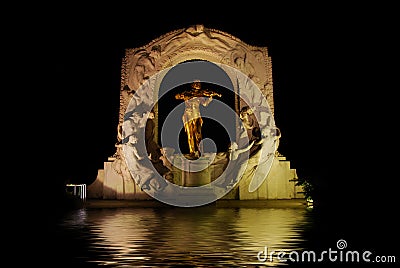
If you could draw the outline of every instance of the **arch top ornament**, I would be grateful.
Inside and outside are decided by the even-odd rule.
[[[208,28],[203,25],[193,25],[188,27],[172,31],[157,38],[142,47],[126,49],[124,58],[122,62],[120,105],[120,121],[122,121],[124,113],[132,95],[149,77],[163,70],[174,66],[185,61],[196,60],[204,60],[219,64],[224,64],[239,70],[250,78],[260,88],[261,92],[265,95],[272,113],[274,109],[273,99],[272,66],[267,47],[262,47],[252,46],[229,34],[215,29]]]

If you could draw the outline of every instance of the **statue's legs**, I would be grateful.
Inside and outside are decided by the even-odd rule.
[[[186,133],[188,138],[188,142],[189,150],[190,154],[194,154],[196,150],[195,149],[195,141],[193,124],[193,120],[190,120],[184,124],[185,130]]]
[[[200,150],[200,143],[202,138],[201,131],[201,127],[203,122],[202,118],[197,118],[184,123],[185,131],[187,134],[188,139],[189,151],[191,155],[199,156]]]
[[[195,118],[194,126],[195,144],[196,147],[195,148],[196,152],[200,153],[200,143],[202,139],[202,132],[201,132],[203,121],[201,117],[196,119]]]

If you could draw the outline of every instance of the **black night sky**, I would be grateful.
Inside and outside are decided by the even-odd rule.
[[[335,8],[315,12],[305,7],[289,14],[287,10],[278,9],[222,11],[202,11],[204,6],[190,12],[172,11],[164,13],[161,7],[154,11],[140,8],[128,9],[122,6],[112,12],[75,9],[47,14],[46,18],[31,29],[36,38],[32,40],[40,45],[36,59],[40,64],[40,90],[33,95],[38,120],[33,127],[37,136],[35,143],[37,158],[43,187],[50,187],[52,195],[56,196],[59,188],[65,181],[91,183],[109,156],[114,154],[118,119],[121,64],[125,49],[143,46],[162,35],[171,31],[198,24],[228,33],[251,45],[267,47],[272,60],[273,83],[275,108],[275,121],[282,134],[279,150],[289,161],[300,177],[310,179],[316,186],[316,198],[327,208],[326,213],[361,215],[375,209],[376,217],[380,218],[390,211],[394,201],[395,191],[392,186],[393,172],[389,160],[381,150],[382,142],[389,139],[385,111],[391,112],[391,105],[382,105],[388,88],[376,77],[382,68],[376,61],[385,50],[377,50],[375,44],[385,36],[384,30],[374,28],[375,22],[368,14],[349,9]]]

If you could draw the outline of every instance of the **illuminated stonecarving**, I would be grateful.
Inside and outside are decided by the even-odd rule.
[[[198,59],[226,65],[239,70],[249,77],[265,95],[272,113],[272,115],[274,111],[272,77],[272,66],[271,59],[268,55],[267,47],[256,47],[247,44],[229,34],[216,30],[207,28],[202,25],[197,25],[170,32],[154,40],[141,48],[126,49],[122,65],[120,97],[119,119],[121,123],[131,96],[130,93],[136,91],[143,83],[146,79],[163,70],[174,66],[185,61]]]
[[[259,107],[265,107],[267,112],[259,113],[257,118],[262,125],[274,126],[273,120],[274,108],[273,98],[272,67],[271,59],[268,55],[267,47],[257,47],[249,45],[229,34],[213,29],[206,28],[202,25],[196,25],[170,32],[154,40],[143,47],[126,49],[121,68],[120,104],[117,136],[116,153],[105,163],[104,170],[100,170],[97,179],[88,189],[88,196],[110,199],[149,199],[149,197],[134,181],[127,165],[130,160],[124,156],[121,143],[124,137],[123,132],[127,110],[134,104],[146,103],[150,104],[156,102],[159,84],[167,70],[181,63],[193,60],[202,60],[216,64],[222,68],[232,81],[233,91],[242,98],[235,100],[235,112],[239,115],[241,109],[249,103]],[[295,198],[298,190],[293,181],[297,176],[296,171],[290,168],[289,162],[283,157],[277,154],[276,161],[269,162],[273,178],[262,182],[262,186],[257,184],[256,191],[248,192],[251,179],[245,171],[244,179],[235,186],[235,191],[239,193],[239,199],[260,199]],[[155,130],[158,131],[157,104],[154,108],[156,115],[154,119],[155,123]],[[259,164],[257,159],[250,159],[249,163],[255,167]],[[138,169],[139,173],[146,174],[145,170]],[[232,193],[228,198],[238,198]],[[238,76],[236,71],[240,72],[244,75]],[[259,90],[250,90],[255,86]]]

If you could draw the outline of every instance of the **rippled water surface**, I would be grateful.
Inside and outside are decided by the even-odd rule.
[[[59,220],[54,228],[50,230],[51,234],[52,260],[57,260],[53,267],[64,265],[71,267],[157,267],[162,266],[174,267],[178,266],[195,267],[243,267],[278,266],[288,264],[277,260],[260,262],[257,255],[260,251],[264,251],[267,247],[269,251],[278,250],[302,250],[305,241],[305,233],[312,225],[309,215],[309,211],[305,208],[222,208],[211,206],[192,208],[123,208],[91,209],[85,208],[69,212]]]

